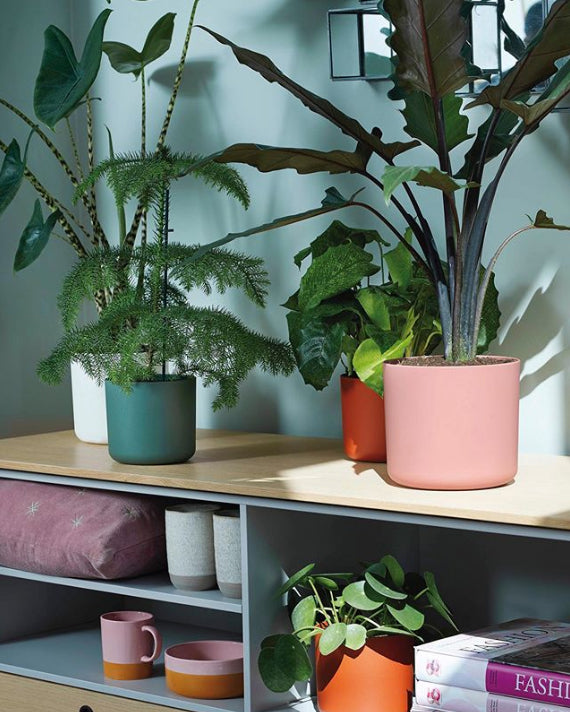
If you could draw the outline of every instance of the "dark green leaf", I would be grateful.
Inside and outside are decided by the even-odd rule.
[[[408,594],[404,592],[395,590],[379,579],[368,570],[365,574],[365,579],[369,586],[382,596],[389,599],[398,600],[403,600],[407,598]]]
[[[405,573],[401,566],[394,556],[390,555],[386,555],[382,558],[380,563],[384,565],[389,573],[394,583],[398,588],[403,588],[405,581]]]
[[[570,230],[570,227],[565,225],[555,223],[553,219],[548,216],[544,210],[539,210],[536,215],[533,224],[535,227],[543,229]]]
[[[34,262],[39,256],[47,244],[52,231],[61,214],[59,210],[51,213],[46,221],[44,222],[41,208],[39,200],[36,200],[32,217],[24,231],[20,239],[14,262],[14,270],[19,271],[25,268]]]
[[[283,595],[296,586],[304,583],[307,577],[311,571],[315,568],[315,564],[313,563],[304,567],[291,576],[281,587],[278,592],[278,596]]]
[[[21,157],[20,148],[16,139],[13,139],[7,149],[0,171],[0,215],[5,211],[16,195],[21,185],[23,179],[25,168],[25,164]]]
[[[422,91],[416,91],[407,95],[405,99],[405,106],[402,113],[407,122],[404,130],[411,136],[418,139],[438,153],[438,141],[436,120],[432,99]],[[472,136],[468,131],[468,117],[461,113],[462,99],[454,94],[447,94],[442,101],[447,149],[451,150]]]
[[[483,303],[480,327],[478,336],[477,351],[478,354],[483,354],[488,352],[490,344],[494,341],[497,336],[500,324],[500,320],[501,314],[498,303],[499,294],[496,288],[494,274],[492,274],[490,278]],[[481,268],[481,278],[483,277],[485,269]]]
[[[528,46],[525,53],[512,69],[508,71],[497,85],[487,87],[469,106],[474,106],[484,104],[490,104],[496,108],[501,107],[504,100],[515,100],[522,94],[532,89],[546,80],[556,72],[555,61],[569,55],[568,38],[570,34],[570,3],[566,0],[557,0],[552,7],[540,31]]]
[[[371,286],[359,290],[355,296],[363,308],[369,318],[375,326],[382,330],[389,331],[391,327],[390,318],[390,314],[384,292],[378,286]]]
[[[36,82],[34,96],[34,109],[38,118],[52,128],[62,119],[68,117],[81,103],[94,82],[100,67],[104,29],[112,10],[104,10],[97,18],[88,36],[80,62],[78,62],[70,40],[60,29],[52,25],[45,30],[45,48],[39,73]]]
[[[402,0],[384,0],[384,7],[390,17],[395,29],[389,42],[397,56],[396,77],[399,85],[409,91],[420,90],[434,99],[438,99],[464,86],[468,81],[462,51],[467,39],[467,25],[462,16],[463,0],[449,0],[444,4],[430,0],[417,0],[413,2]]]
[[[201,27],[219,42],[231,48],[238,61],[257,72],[269,82],[276,82],[301,101],[307,108],[330,121],[344,133],[357,141],[358,146],[374,153],[389,161],[398,155],[417,145],[417,141],[405,143],[399,142],[388,144],[382,142],[380,131],[375,135],[365,130],[361,124],[338,109],[329,101],[307,90],[283,74],[268,57],[236,45],[226,38],[206,28]]]
[[[443,600],[439,592],[435,582],[435,578],[431,572],[425,572],[424,577],[428,588],[427,597],[433,607],[440,615],[456,629],[457,628],[451,616],[451,612]]]
[[[324,630],[319,642],[319,651],[324,655],[330,654],[343,645],[346,639],[347,627],[345,623],[334,623],[327,626]]]
[[[397,622],[401,624],[405,628],[410,631],[415,631],[419,630],[423,627],[425,619],[425,615],[408,604],[406,604],[401,608],[400,608],[387,604],[388,609]]]
[[[107,55],[112,66],[118,73],[132,73],[137,78],[145,67],[167,52],[171,43],[174,26],[175,13],[167,13],[157,21],[148,33],[142,52],[138,51],[128,45],[118,42],[103,42],[102,49]]]
[[[385,254],[384,257],[392,281],[399,287],[402,292],[407,290],[412,278],[413,272],[413,264],[412,255],[400,241],[397,246],[391,251]],[[407,230],[405,236],[409,243],[412,238],[411,231]]]
[[[291,311],[287,316],[290,342],[293,348],[297,365],[305,383],[312,386],[317,390],[321,390],[327,386],[340,358],[342,341],[345,334],[345,327],[343,323],[338,321],[331,324],[323,319],[306,317],[298,312]]]
[[[342,293],[351,288],[358,285],[364,278],[379,272],[379,267],[372,263],[372,255],[352,243],[348,243],[329,248],[326,252],[314,259],[307,271],[301,280],[299,294],[299,305],[302,310],[314,308],[324,300]]]
[[[339,587],[337,582],[332,579],[322,575],[314,576],[314,580],[317,585],[328,590],[332,591],[336,591]]]
[[[349,624],[346,628],[346,638],[345,643],[346,647],[352,650],[360,650],[366,644],[367,632],[365,627],[359,624]]]
[[[421,186],[434,188],[439,190],[446,194],[450,194],[460,189],[468,187],[468,185],[462,185],[458,183],[448,174],[434,167],[404,166],[387,166],[381,179],[384,185],[384,196],[387,204],[389,204],[393,192],[403,183],[409,181],[413,181]]]
[[[323,254],[328,248],[351,242],[363,249],[368,244],[375,242],[382,246],[388,246],[388,243],[382,239],[376,230],[368,230],[350,227],[346,225],[339,220],[334,220],[316,239],[311,242],[309,247],[305,248],[295,255],[294,260],[295,264],[300,267],[304,259],[310,255],[314,258]]]
[[[344,589],[342,595],[347,604],[358,610],[367,611],[372,611],[381,607],[385,603],[385,598],[379,595],[373,590],[366,586],[365,581],[358,581],[347,585]]]
[[[275,651],[275,647],[270,647],[261,649],[258,659],[258,666],[261,677],[265,685],[274,692],[286,692],[293,686],[296,681],[294,677],[287,671],[282,668],[276,660]]]
[[[284,635],[279,638],[274,648],[275,660],[276,665],[289,676],[293,677],[295,681],[304,681],[310,679],[312,672],[312,667],[305,648],[294,635]]]

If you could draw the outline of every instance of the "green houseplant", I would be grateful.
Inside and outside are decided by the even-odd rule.
[[[71,358],[77,360],[89,375],[101,382],[106,379],[107,411],[110,455],[118,461],[141,464],[161,464],[188,460],[195,452],[195,376],[200,375],[206,385],[217,384],[220,390],[213,404],[214,409],[236,405],[240,383],[255,365],[275,374],[292,372],[293,360],[288,345],[253,332],[227,310],[213,306],[197,307],[190,302],[189,291],[198,287],[207,294],[239,288],[258,306],[264,306],[269,282],[261,260],[223,249],[211,250],[195,261],[189,261],[199,247],[169,242],[169,189],[172,182],[190,174],[248,205],[250,196],[237,171],[198,156],[173,153],[166,147],[155,153],[120,156],[102,162],[78,189],[79,194],[105,175],[121,211],[131,198],[136,198],[145,212],[152,211],[154,239],[128,251],[128,270],[124,269],[125,246],[94,251],[78,263],[65,280],[59,301],[66,333],[51,355],[39,365],[39,376],[50,384],[60,381]],[[85,325],[76,324],[80,304],[97,290],[112,291],[113,298],[94,321]],[[167,373],[169,363],[174,369],[173,375]]]
[[[310,564],[294,574],[280,589],[279,594],[289,596],[292,632],[268,636],[262,642],[258,662],[261,677],[268,688],[276,692],[285,692],[296,682],[309,680],[314,671],[307,650],[314,639],[318,707],[324,712],[343,712],[350,708],[365,712],[406,712],[413,689],[413,642],[444,635],[440,628],[456,631],[452,617],[437,588],[433,574],[405,573],[398,561],[391,555],[386,555],[377,562],[366,566],[360,575],[315,573],[315,564]]]
[[[24,150],[16,137],[6,143],[0,139],[0,149],[5,155],[0,172],[0,216],[4,213],[25,181],[37,192],[31,218],[20,237],[14,260],[14,270],[24,270],[37,259],[53,238],[61,239],[72,248],[80,261],[89,258],[91,251],[105,251],[117,244],[122,247],[122,266],[128,273],[130,253],[137,241],[146,239],[146,220],[143,206],[137,205],[130,219],[125,209],[118,210],[116,223],[112,232],[104,228],[99,211],[98,195],[94,187],[81,192],[79,203],[71,206],[69,198],[94,167],[95,161],[99,97],[95,96],[93,90],[105,53],[117,73],[134,75],[141,88],[140,125],[141,151],[148,151],[147,126],[148,103],[146,81],[147,68],[170,49],[176,14],[169,12],[160,17],[150,29],[140,51],[120,42],[105,42],[104,34],[112,9],[105,9],[97,17],[77,55],[69,37],[58,27],[51,25],[45,30],[43,55],[34,90],[34,118],[4,98],[0,98],[0,106],[19,118],[29,134]],[[85,375],[77,361],[72,360],[72,372],[75,430],[79,438],[92,442],[106,442],[104,392]],[[198,1],[194,0],[180,58],[159,135],[153,149],[158,151],[164,146],[181,83]],[[35,149],[38,141],[68,181],[68,195],[57,193],[38,178],[35,165],[40,166],[45,157]],[[113,299],[113,289],[95,291],[91,297],[99,314]],[[108,132],[108,151],[113,155],[113,141]]]
[[[356,193],[347,199],[332,187],[320,207],[241,233],[253,234],[349,206],[359,206],[373,214],[410,252],[432,282],[437,295],[444,350],[444,359],[386,364],[385,386],[389,439],[388,473],[403,485],[441,489],[469,489],[499,485],[510,481],[517,471],[519,360],[476,356],[487,288],[500,253],[519,234],[534,229],[568,229],[555,223],[543,210],[502,242],[485,267],[482,263],[483,245],[500,181],[517,148],[570,92],[570,1],[556,0],[541,30],[526,46],[501,19],[507,47],[518,60],[496,85],[489,85],[465,107],[487,107],[487,115],[472,135],[463,108],[466,101],[455,93],[482,75],[469,59],[467,20],[480,3],[455,0],[442,5],[428,0],[384,0],[378,7],[390,20],[393,28],[388,39],[396,57],[391,98],[400,102],[409,141],[386,143],[379,127],[369,130],[326,100],[286,77],[266,56],[243,48],[209,29],[211,36],[230,48],[240,62],[289,91],[310,110],[325,118],[357,143],[353,150],[318,151],[310,149],[237,144],[227,149],[217,160],[249,164],[264,172],[291,168],[302,174],[320,172],[358,174],[368,181],[391,208],[394,218]],[[439,226],[429,223],[420,203],[421,191],[414,187],[439,191],[443,211]],[[402,164],[402,155],[420,144],[436,153],[436,165]],[[452,152],[462,145],[469,145],[459,169],[454,168]],[[407,243],[401,223],[413,233],[413,243]],[[530,90],[546,82],[546,88],[531,97]],[[224,244],[237,236],[230,235],[214,244]],[[499,1],[498,10],[501,15],[505,4]],[[376,173],[379,160],[385,167]]]

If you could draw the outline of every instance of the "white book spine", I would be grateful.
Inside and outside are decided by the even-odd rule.
[[[482,691],[486,691],[486,680],[487,660],[483,658],[474,658],[458,657],[453,655],[441,654],[437,652],[415,648],[415,673],[418,680]]]

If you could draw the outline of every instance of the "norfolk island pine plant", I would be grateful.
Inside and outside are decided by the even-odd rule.
[[[354,150],[325,151],[238,143],[221,154],[218,161],[250,164],[263,172],[292,168],[302,174],[319,172],[359,174],[375,187],[387,206],[414,236],[406,248],[429,277],[437,294],[444,352],[441,362],[386,363],[385,382],[388,431],[388,472],[399,484],[436,489],[468,489],[495,486],[511,481],[517,470],[519,361],[515,358],[476,357],[485,295],[499,255],[515,237],[527,231],[541,229],[567,230],[540,209],[528,223],[504,239],[487,264],[482,264],[483,244],[500,182],[517,148],[570,92],[570,1],[556,0],[540,31],[527,46],[501,18],[507,48],[518,60],[496,85],[489,85],[473,100],[464,100],[455,93],[483,75],[468,59],[467,20],[479,3],[452,0],[443,6],[434,0],[385,0],[378,9],[393,22],[389,42],[395,53],[394,88],[389,97],[399,101],[411,141],[386,143],[379,127],[368,131],[356,120],[283,74],[267,57],[239,46],[211,30],[206,30],[221,43],[231,48],[238,61],[289,91],[309,109],[329,121],[357,143]],[[404,245],[404,232],[384,208],[364,200],[360,191],[346,199],[332,186],[320,207],[237,234],[230,234],[212,245],[226,244],[237,237],[254,234],[350,206],[359,206],[371,213]],[[421,192],[412,185],[439,191],[443,203],[441,226],[429,224],[420,205]],[[436,166],[402,165],[402,155],[420,144],[436,152]],[[470,134],[466,109],[480,105],[487,109],[486,119]],[[451,153],[469,140],[460,170],[453,169]],[[538,95],[531,95],[532,88],[547,85]],[[501,16],[505,4],[499,1],[498,10]]]

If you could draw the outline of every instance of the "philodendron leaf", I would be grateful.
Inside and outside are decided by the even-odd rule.
[[[294,256],[294,262],[299,268],[306,257],[312,255],[313,259],[326,252],[328,248],[351,242],[359,247],[363,248],[368,244],[375,242],[384,247],[389,245],[379,234],[376,230],[369,230],[347,226],[339,220],[334,220],[319,236],[312,241],[308,247],[303,249]]]
[[[293,677],[295,681],[299,681],[308,680],[312,673],[312,667],[304,645],[293,635],[283,635],[278,639],[274,650],[275,662],[280,669],[286,672],[287,675]]]
[[[367,634],[366,628],[359,624],[348,624],[346,628],[346,635],[345,646],[352,650],[360,650],[366,644]]]
[[[416,631],[421,629],[425,621],[425,617],[423,613],[408,604],[406,604],[401,608],[387,604],[388,609],[397,622],[401,624],[405,628],[410,631]]]
[[[25,164],[21,157],[20,148],[16,139],[13,139],[7,149],[0,171],[0,215],[3,214],[16,195],[21,185],[24,176]]]
[[[347,604],[358,610],[367,611],[372,611],[381,607],[385,603],[385,598],[377,594],[367,586],[364,581],[359,581],[347,585],[343,591],[342,596]]]
[[[327,626],[324,630],[319,642],[319,650],[323,655],[327,655],[333,652],[346,642],[347,626],[345,623],[334,623]]]
[[[89,34],[80,60],[77,60],[71,41],[60,29],[52,25],[45,30],[45,44],[41,67],[36,82],[34,96],[34,110],[38,118],[52,128],[62,119],[68,117],[81,103],[94,82],[100,67],[104,29],[111,12],[107,9],[100,13]]]
[[[220,163],[236,163],[245,164],[255,167],[261,172],[269,172],[286,169],[293,169],[300,174],[308,174],[320,172],[326,172],[331,174],[352,173],[362,173],[366,168],[367,158],[358,151],[353,152],[337,150],[327,152],[302,148],[274,147],[262,145],[241,143],[231,146],[222,152],[215,160]]]
[[[51,213],[44,223],[40,202],[36,200],[32,217],[25,229],[20,239],[14,262],[14,270],[19,271],[25,268],[34,262],[39,256],[47,244],[52,231],[61,214],[59,210]]]
[[[288,91],[303,103],[307,108],[331,122],[344,133],[356,140],[359,147],[375,153],[385,160],[390,161],[396,156],[418,145],[415,141],[406,143],[398,142],[391,144],[387,144],[382,141],[380,132],[369,132],[355,119],[345,114],[327,100],[309,91],[292,80],[281,72],[268,57],[256,52],[240,47],[221,35],[207,28],[199,26],[220,43],[230,47],[239,62],[247,66],[258,73],[269,82],[275,82]]]
[[[402,2],[402,0],[384,0],[384,8],[388,13],[395,29],[389,42],[397,57],[396,73],[398,84],[407,91],[419,90],[437,100],[464,86],[468,81],[465,64],[462,51],[467,39],[467,24],[462,16],[463,0],[448,0],[444,3],[436,2],[432,0],[416,0],[412,2]]]
[[[383,352],[374,339],[370,338],[362,342],[356,351],[353,358],[353,366],[358,376],[366,385],[377,393],[382,396],[384,387],[383,380],[383,365],[386,360],[401,358],[404,356],[406,349],[412,341],[413,334],[409,333],[404,339],[397,337],[394,343]]]
[[[343,322],[330,322],[320,318],[308,318],[302,313],[291,311],[287,316],[289,336],[299,371],[305,383],[312,386],[317,390],[321,390],[327,386],[338,363],[340,358],[342,343],[346,330]]]
[[[404,592],[395,590],[387,585],[382,581],[380,580],[369,571],[368,570],[365,574],[366,583],[378,593],[388,599],[397,600],[403,600],[407,598],[408,594]]]
[[[553,75],[556,70],[555,61],[568,55],[568,37],[570,33],[570,3],[566,0],[557,0],[552,7],[540,31],[528,46],[525,53],[512,69],[508,71],[497,85],[487,87],[468,107],[484,104],[490,104],[496,108],[500,108],[504,100],[515,100],[522,94],[532,89]]]
[[[411,281],[413,274],[413,262],[411,253],[400,241],[397,246],[392,250],[384,255],[384,259],[388,268],[389,273],[392,280],[403,291],[407,289]],[[412,238],[412,233],[409,228],[405,234],[405,239],[410,243]]]
[[[405,108],[401,111],[406,121],[404,129],[410,136],[418,139],[438,153],[438,141],[437,126],[432,98],[420,90],[407,95],[405,99]],[[451,150],[472,136],[468,131],[469,122],[467,116],[461,113],[462,103],[462,98],[452,93],[443,97],[442,102],[445,130],[445,137],[447,148]]]
[[[132,73],[137,78],[145,67],[166,53],[170,47],[174,28],[175,13],[167,13],[158,20],[148,33],[145,43],[141,52],[123,43],[117,42],[104,42],[102,46],[103,50],[107,55],[112,66],[118,73]]]
[[[286,692],[293,686],[296,681],[294,677],[280,666],[276,659],[275,652],[275,646],[271,646],[262,648],[258,657],[258,667],[262,680],[267,687],[274,692]]]
[[[393,193],[402,183],[409,181],[413,181],[421,186],[435,188],[447,194],[469,187],[469,184],[459,184],[448,174],[434,167],[404,166],[389,166],[385,168],[382,180],[384,187],[384,195],[386,203],[389,204]]]
[[[299,299],[299,307],[303,310],[314,308],[324,300],[342,293],[349,289],[358,285],[364,278],[374,275],[379,271],[379,267],[371,262],[373,258],[371,254],[352,243],[348,243],[329,248],[324,254],[315,258],[300,282]]]
[[[390,314],[385,295],[381,288],[375,286],[371,286],[359,290],[356,295],[356,298],[363,308],[372,323],[380,329],[385,331],[389,331],[391,327]]]
[[[536,215],[534,221],[531,221],[535,227],[543,229],[570,230],[570,227],[563,225],[555,223],[553,219],[548,216],[544,210],[539,210]]]
[[[292,624],[295,631],[312,627],[315,623],[317,606],[314,596],[307,596],[299,601],[299,602],[292,611],[291,618]]]
[[[295,573],[281,586],[278,592],[278,597],[286,593],[297,585],[304,583],[307,577],[310,573],[315,567],[314,563],[307,565],[300,570]]]

